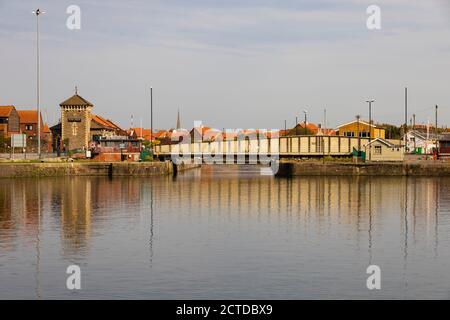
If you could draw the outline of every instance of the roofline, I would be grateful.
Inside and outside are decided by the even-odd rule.
[[[79,95],[77,94],[74,95],[60,103],[60,107],[67,106],[89,106],[93,107],[94,105],[90,102]],[[73,98],[73,97],[77,97],[81,99],[84,103],[85,104],[65,104],[65,102]]]
[[[368,125],[373,127],[374,128],[379,128],[379,127],[373,124],[369,124],[368,122],[361,120],[359,120],[359,121],[360,123]],[[338,128],[351,124],[355,122],[357,122],[358,120],[353,120],[353,121],[346,123],[343,124],[336,127]]]
[[[400,144],[396,144],[392,143],[389,141],[385,139],[381,138],[377,138],[373,140],[368,143],[365,147],[366,147],[376,141],[379,141],[387,146],[392,148],[393,147],[402,147],[404,146]]]

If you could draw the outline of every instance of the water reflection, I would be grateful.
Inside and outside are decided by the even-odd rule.
[[[15,237],[22,237],[31,243],[38,238],[41,221],[40,207],[46,218],[59,225],[61,240],[64,254],[71,255],[88,250],[94,225],[104,223],[108,216],[117,212],[118,208],[134,216],[146,198],[149,202],[150,223],[149,234],[150,253],[154,239],[154,206],[168,206],[172,212],[179,210],[201,215],[217,212],[231,216],[250,215],[280,221],[286,219],[291,222],[308,224],[316,223],[320,231],[333,223],[354,226],[356,236],[361,237],[367,232],[367,247],[370,255],[372,245],[373,220],[389,216],[394,209],[400,214],[403,252],[407,259],[409,237],[417,241],[416,231],[418,226],[434,239],[434,250],[437,255],[439,207],[450,208],[450,179],[420,178],[323,177],[308,177],[288,179],[276,179],[256,176],[216,175],[209,168],[200,173],[181,175],[176,178],[126,179],[88,178],[84,177],[32,180],[22,179],[5,181],[0,186],[0,245],[3,250],[15,250]]]
[[[271,245],[278,245],[282,253],[289,241],[297,243],[298,248],[313,246],[320,252],[325,251],[333,243],[350,256],[360,257],[368,265],[390,260],[397,247],[402,251],[397,253],[403,263],[402,282],[407,292],[409,265],[418,259],[426,259],[431,248],[435,259],[441,258],[439,232],[450,230],[450,179],[443,178],[385,177],[307,177],[287,179],[278,179],[251,174],[246,169],[230,172],[230,168],[206,167],[201,170],[187,172],[176,177],[136,178],[121,178],[85,177],[3,180],[0,187],[0,267],[15,264],[13,257],[20,255],[23,250],[34,250],[36,284],[36,297],[40,297],[41,251],[51,244],[60,246],[61,259],[89,261],[91,255],[101,255],[120,246],[119,239],[114,239],[118,244],[100,242],[108,234],[115,234],[127,229],[129,237],[139,238],[139,230],[144,230],[147,250],[135,254],[145,256],[149,267],[157,266],[165,256],[168,244],[164,241],[182,237],[194,248],[199,235],[214,245],[218,234],[227,240],[227,233],[238,235],[245,246],[246,234],[253,235],[261,228],[265,233],[263,240],[269,251]],[[196,236],[187,228],[173,233],[177,224],[193,228],[205,226]],[[443,252],[449,246],[449,239],[445,239]],[[329,250],[327,254],[331,256],[340,254]],[[56,242],[53,235],[59,235]],[[126,243],[127,236],[121,239]]]

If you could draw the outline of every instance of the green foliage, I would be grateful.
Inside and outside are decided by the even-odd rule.
[[[400,139],[402,136],[402,127],[384,123],[382,124],[377,124],[377,126],[378,126],[385,129],[385,138],[388,139]]]
[[[142,143],[143,146],[147,148],[149,148],[151,146],[151,142],[148,140],[144,140]]]

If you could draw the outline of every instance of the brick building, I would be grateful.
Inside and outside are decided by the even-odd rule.
[[[63,149],[69,150],[82,149],[87,149],[89,145],[92,114],[91,113],[93,106],[93,104],[78,95],[76,90],[76,94],[60,104],[61,112],[61,142],[63,145]]]
[[[12,136],[11,135],[11,134],[18,133],[20,132],[20,128],[19,115],[17,111],[14,106],[0,106],[0,134],[2,134],[4,138]]]
[[[37,110],[17,110],[19,117],[20,131],[25,134],[29,137],[37,137],[38,131],[38,114]],[[41,138],[42,136],[44,125],[44,123],[42,119],[42,115],[40,116]]]

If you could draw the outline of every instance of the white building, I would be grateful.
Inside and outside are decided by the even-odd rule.
[[[425,154],[429,154],[433,153],[433,149],[436,148],[436,136],[434,133],[430,133],[414,130],[407,132],[406,137],[406,152],[412,153]]]

